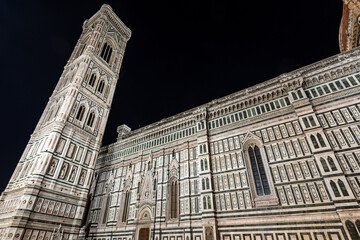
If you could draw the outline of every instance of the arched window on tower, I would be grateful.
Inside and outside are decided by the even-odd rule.
[[[93,112],[92,111],[89,115],[87,123],[87,126],[92,127],[94,122],[95,117],[95,113]]]
[[[100,55],[108,64],[109,62],[111,57],[112,51],[113,51],[111,46],[106,42],[105,43],[103,46],[103,48]]]
[[[325,172],[329,172],[330,170],[324,158],[321,157],[320,160],[322,166]]]
[[[303,98],[303,95],[300,89],[297,91],[297,93],[299,97],[299,98]]]
[[[81,105],[83,106],[80,106],[77,114],[76,117],[77,120],[82,121],[83,119],[83,118],[85,111],[85,106]]]
[[[105,83],[105,81],[103,80],[101,80],[98,86],[97,91],[102,94],[104,89]]]
[[[210,187],[209,178],[206,178],[206,189],[210,189]]]
[[[337,169],[337,168],[332,158],[330,157],[327,158],[327,159],[329,163],[330,167],[332,171],[336,171]]]
[[[356,229],[354,224],[349,220],[348,219],[345,223],[347,229],[351,237],[351,239],[356,240],[360,239],[360,237]]]
[[[92,74],[89,81],[89,85],[92,87],[94,87],[96,79],[96,75],[94,74]]]
[[[270,195],[270,190],[269,186],[264,167],[260,152],[260,149],[255,144],[255,147],[249,147],[248,151],[250,159],[251,166],[254,180],[257,193],[258,196],[264,195]]]
[[[332,189],[334,193],[335,197],[340,197],[341,196],[339,191],[338,188],[335,183],[331,180],[330,183]]]
[[[349,194],[342,180],[339,179],[338,182],[338,184],[343,195],[344,196],[349,196]]]
[[[203,209],[207,209],[206,198],[204,195],[203,200]]]
[[[207,197],[208,209],[211,209],[211,203],[210,196]]]
[[[324,140],[321,134],[319,133],[317,133],[317,137],[319,141],[321,147],[326,147],[325,141]]]
[[[317,141],[315,137],[313,136],[315,135],[311,135],[310,138],[315,149],[319,148],[318,142]]]

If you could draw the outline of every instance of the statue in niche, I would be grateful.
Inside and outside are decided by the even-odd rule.
[[[51,163],[48,173],[49,175],[53,175],[55,171],[56,166],[56,162],[54,159]]]
[[[75,167],[74,167],[71,172],[69,180],[71,182],[73,182],[75,178],[77,168]]]
[[[213,231],[212,227],[206,227],[205,234],[206,235],[205,239],[208,240],[213,240]]]
[[[60,172],[59,178],[62,179],[64,179],[68,169],[68,164],[66,163],[64,163]]]
[[[57,229],[54,229],[54,230],[51,236],[50,240],[62,240],[63,238],[63,236],[64,230],[61,231],[61,223]]]
[[[80,185],[84,184],[85,176],[86,171],[84,170],[83,170],[80,176],[79,183]]]

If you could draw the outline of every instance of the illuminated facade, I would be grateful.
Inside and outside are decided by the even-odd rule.
[[[52,96],[6,189],[1,196],[0,221],[1,239],[18,239],[35,240],[54,239],[131,240],[261,240],[360,239],[360,49],[356,48],[248,88],[133,131],[126,125],[119,125],[117,142],[100,148],[102,138],[127,41],[131,33],[108,5],[104,5],[95,15],[84,23],[83,32]]]

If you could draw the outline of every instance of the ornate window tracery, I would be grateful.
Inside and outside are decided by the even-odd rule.
[[[106,42],[104,44],[100,55],[102,59],[103,58],[107,63],[109,63],[112,53],[113,50],[111,46]]]
[[[89,115],[87,123],[87,126],[92,127],[94,122],[95,117],[95,113],[93,112],[92,111]]]
[[[92,73],[89,81],[89,85],[92,87],[94,87],[96,80],[96,76],[93,72],[93,75]]]
[[[126,222],[128,218],[129,205],[130,197],[130,192],[128,189],[125,194],[124,204],[123,207],[122,222],[125,223],[126,223]]]
[[[98,86],[97,91],[102,94],[104,89],[105,83],[105,81],[103,80],[101,80]]]
[[[178,217],[178,184],[177,180],[172,180],[170,184],[170,219],[177,219]]]
[[[82,121],[83,119],[83,118],[85,111],[85,106],[81,105],[83,106],[80,106],[77,114],[76,117],[77,120]]]
[[[336,186],[335,182],[331,180],[330,183],[332,189],[334,193],[335,197],[340,197],[341,196],[337,186]]]
[[[262,158],[261,157],[260,151],[257,145],[253,146],[255,147],[249,147],[248,151],[250,159],[251,167],[255,184],[258,197],[259,196],[266,195],[270,195],[270,190],[269,186],[264,167]]]

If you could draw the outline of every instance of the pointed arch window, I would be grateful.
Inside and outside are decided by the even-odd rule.
[[[322,147],[326,147],[325,141],[324,140],[321,134],[319,133],[317,133],[317,137],[321,146]]]
[[[309,120],[311,124],[311,126],[316,126],[315,120],[314,120],[313,116],[309,116]]]
[[[314,135],[311,135],[310,138],[315,149],[319,148],[318,142],[317,141]]]
[[[210,189],[210,187],[209,178],[206,178],[206,189]]]
[[[330,184],[332,189],[334,193],[335,197],[340,197],[341,196],[337,186],[336,187],[335,181],[334,183],[331,179]]]
[[[87,126],[92,127],[94,122],[95,117],[95,113],[93,112],[92,111],[89,115],[87,123]]]
[[[83,119],[83,118],[85,111],[85,106],[81,105],[83,106],[80,106],[77,114],[76,117],[77,120],[82,121]]]
[[[329,172],[330,170],[324,158],[320,158],[320,161],[323,168],[325,172]]]
[[[306,128],[309,128],[310,126],[310,125],[307,118],[304,117],[303,120],[304,123]]]
[[[113,49],[112,48],[106,41],[105,44],[103,46],[100,56],[108,63],[109,63]]]
[[[211,203],[210,196],[207,197],[208,209],[211,209]]]
[[[126,222],[128,217],[129,202],[130,198],[130,193],[128,189],[125,194],[125,199],[123,209],[122,222]]]
[[[98,86],[97,91],[102,94],[104,89],[105,83],[105,81],[103,80],[101,80]]]
[[[207,207],[206,201],[206,197],[203,197],[203,209],[206,209]]]
[[[94,87],[96,79],[96,75],[93,73],[90,78],[89,83],[90,86],[93,87]]]
[[[349,196],[349,194],[342,180],[339,179],[338,182],[338,184],[343,195],[344,196]]]
[[[197,174],[197,166],[196,162],[193,162],[193,171],[195,177]]]
[[[211,209],[211,201],[210,196],[204,196],[203,199],[203,209]]]
[[[354,224],[349,220],[348,219],[345,223],[347,229],[351,237],[351,239],[355,240],[356,239],[360,239],[360,237],[356,229]]]
[[[178,218],[178,185],[177,181],[173,181],[170,185],[170,217],[171,219],[175,219]]]
[[[293,92],[291,92],[293,99],[296,100],[298,99],[297,95]]]
[[[299,98],[303,98],[303,95],[300,89],[297,91],[297,93],[299,97]]]
[[[337,168],[332,158],[330,157],[327,158],[327,159],[329,163],[330,167],[332,171],[336,171],[337,169]]]
[[[255,144],[255,147],[249,147],[248,151],[250,159],[251,166],[254,180],[257,193],[257,195],[261,196],[264,195],[270,195],[270,190],[269,186],[264,167],[260,152],[260,149]]]
[[[106,203],[104,211],[103,219],[102,223],[105,224],[107,222],[109,207],[111,196],[107,196]]]

